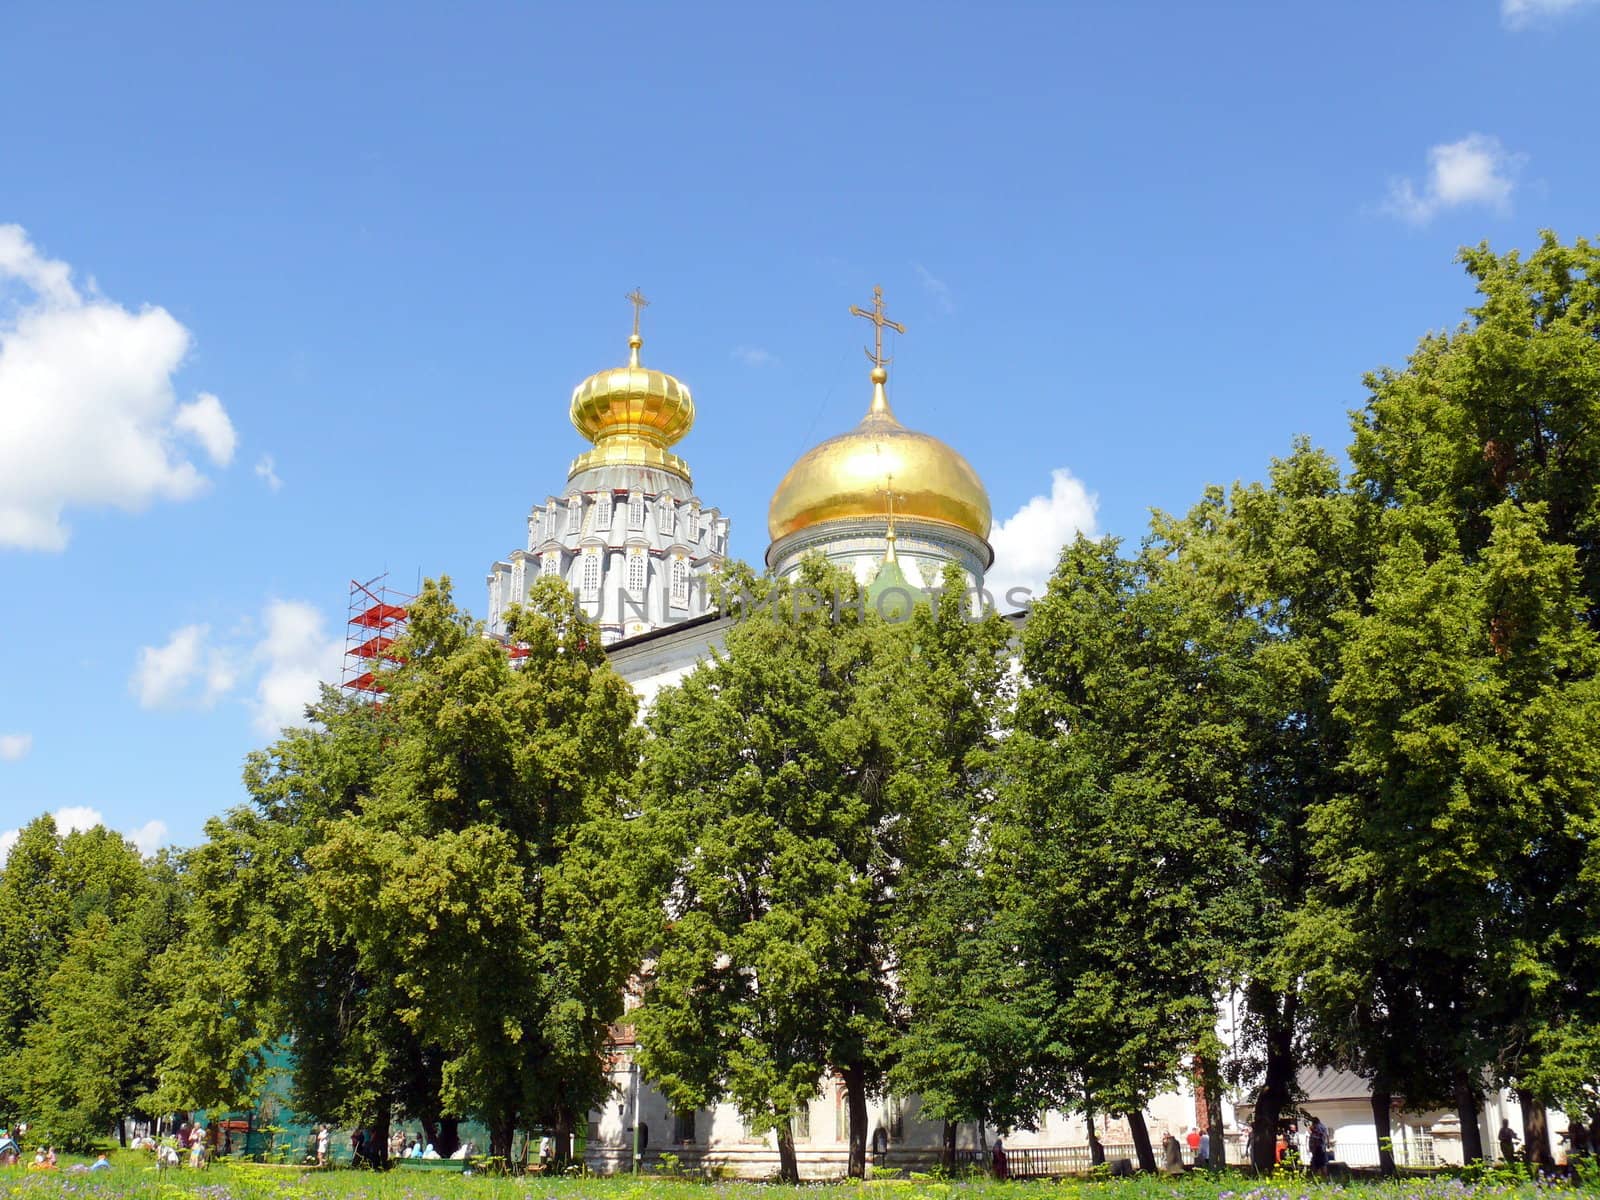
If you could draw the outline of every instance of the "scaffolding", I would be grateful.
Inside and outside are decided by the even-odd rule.
[[[341,687],[375,700],[386,690],[382,676],[399,661],[391,649],[404,631],[414,596],[389,587],[387,572],[363,583],[355,580],[350,581],[346,643]]]

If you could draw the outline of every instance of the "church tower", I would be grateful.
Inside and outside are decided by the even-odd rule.
[[[705,614],[709,606],[707,579],[727,554],[729,523],[716,508],[705,508],[694,493],[689,466],[670,449],[692,429],[695,411],[689,388],[670,374],[641,366],[640,312],[649,303],[637,290],[628,297],[635,311],[627,365],[592,374],[574,389],[570,409],[572,424],[593,446],[573,460],[564,492],[549,496],[528,515],[526,546],[493,565],[487,577],[489,633],[505,636],[505,615],[511,604],[526,597],[536,575],[558,575],[572,588],[609,643]]]
[[[990,502],[980,478],[963,456],[939,439],[902,426],[890,406],[886,392],[889,359],[883,355],[882,334],[885,326],[903,335],[905,328],[885,316],[881,288],[875,288],[872,310],[851,306],[851,314],[869,320],[875,327],[875,346],[867,351],[873,392],[867,413],[853,429],[825,441],[803,454],[781,481],[770,503],[767,566],[778,576],[792,575],[806,556],[816,552],[854,572],[863,584],[872,583],[885,567],[916,589],[939,586],[946,563],[959,563],[976,588],[995,556],[987,540],[991,526]]]

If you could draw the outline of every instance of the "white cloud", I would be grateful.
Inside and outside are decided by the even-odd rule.
[[[1442,210],[1471,205],[1487,207],[1502,213],[1509,211],[1516,174],[1525,159],[1507,151],[1496,137],[1474,132],[1457,141],[1433,146],[1428,150],[1429,174],[1420,189],[1409,177],[1393,181],[1382,210],[1417,225],[1426,224]]]
[[[154,819],[138,827],[128,831],[124,834],[138,849],[142,855],[148,856],[153,854],[168,842],[168,829],[165,823],[158,819]]]
[[[272,455],[264,454],[258,461],[254,469],[255,475],[263,480],[271,491],[278,492],[284,483],[275,471],[275,461]]]
[[[222,403],[208,393],[179,408],[172,380],[192,345],[189,332],[163,308],[150,306],[134,311],[92,292],[84,297],[72,284],[69,264],[42,256],[19,225],[0,225],[0,297],[21,297],[0,308],[0,547],[60,551],[70,538],[63,514],[69,508],[114,508],[136,512],[158,499],[185,500],[202,491],[208,482],[177,444],[181,434],[196,438],[215,463],[226,464],[236,439]]]
[[[31,751],[34,737],[31,733],[16,733],[0,734],[0,761],[19,761],[27,756]]]
[[[919,277],[924,290],[934,302],[939,311],[947,315],[952,314],[955,310],[953,294],[948,284],[935,276],[921,263],[912,263]]]
[[[254,657],[263,667],[256,686],[255,725],[261,734],[274,735],[284,726],[304,723],[304,706],[317,698],[320,683],[338,680],[344,652],[344,639],[328,634],[322,613],[304,602],[275,600],[269,603],[264,615],[266,634],[255,648]]]
[[[1005,599],[1012,588],[1026,588],[1035,599],[1042,596],[1064,546],[1080,532],[1091,535],[1095,533],[1098,499],[1066,467],[1053,470],[1050,494],[1034,496],[991,532],[990,542],[995,551],[995,562],[985,576],[985,587],[1003,612],[1018,607]]]
[[[231,422],[217,397],[210,393],[200,393],[194,402],[180,407],[174,420],[174,428],[190,434],[200,443],[214,463],[224,466],[231,462],[237,441],[237,436]]]
[[[246,701],[253,713],[253,724],[260,733],[273,737],[283,726],[304,723],[304,706],[317,699],[321,682],[338,682],[346,648],[342,635],[330,634],[324,614],[306,602],[274,599],[266,605],[255,627],[263,632],[253,637],[249,626],[224,639],[213,638],[210,627],[199,623],[178,628],[163,645],[141,647],[129,684],[130,691],[145,709],[206,708],[248,687],[253,693]]]
[[[771,352],[761,347],[739,346],[732,351],[732,357],[737,361],[748,367],[759,368],[774,365],[779,361]]]
[[[180,628],[160,647],[142,647],[129,686],[142,708],[149,709],[191,706],[210,707],[234,688],[239,674],[234,655],[228,648],[209,645],[209,626],[197,624]]]
[[[1525,29],[1532,25],[1553,19],[1594,4],[1597,0],[1501,0],[1501,16],[1506,26],[1515,30]]]
[[[52,815],[59,835],[88,830],[106,824],[103,814],[94,808],[86,806],[66,806],[55,811]],[[152,854],[167,842],[167,826],[157,818],[122,834],[144,855]],[[0,832],[0,865],[4,864],[20,835],[20,827]]]

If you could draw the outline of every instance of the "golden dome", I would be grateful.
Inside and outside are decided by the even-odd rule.
[[[895,417],[885,395],[886,369],[876,364],[871,374],[875,390],[869,412],[853,430],[832,438],[809,450],[793,465],[779,485],[769,506],[769,532],[773,541],[823,522],[849,518],[881,518],[885,515],[886,491],[892,488],[896,518],[939,522],[962,529],[986,542],[991,526],[991,510],[986,490],[974,469],[957,451],[935,437],[905,428]]]
[[[594,443],[595,448],[576,457],[569,471],[569,477],[592,467],[622,465],[651,467],[668,471],[690,482],[688,464],[667,449],[683,437],[693,426],[695,411],[689,388],[672,375],[640,366],[639,351],[643,341],[638,332],[636,311],[634,332],[629,340],[630,354],[628,365],[594,373],[574,389],[570,410],[571,421],[580,434]]]

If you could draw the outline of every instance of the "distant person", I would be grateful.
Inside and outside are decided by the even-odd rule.
[[[429,1142],[421,1156],[424,1160],[437,1160],[441,1157],[436,1150],[433,1144]]]
[[[1184,1169],[1182,1146],[1176,1136],[1169,1131],[1163,1137],[1162,1145],[1163,1157],[1160,1169],[1165,1174],[1181,1174]]]
[[[11,1136],[9,1129],[0,1127],[0,1165],[15,1165],[20,1157],[20,1147],[18,1141]]]
[[[88,1169],[92,1172],[108,1171],[112,1168],[106,1153],[102,1152]]]
[[[1198,1161],[1200,1142],[1200,1133],[1198,1127],[1191,1126],[1185,1138],[1185,1142],[1188,1148],[1191,1162]]]
[[[993,1176],[996,1180],[1003,1180],[1009,1178],[1009,1171],[1007,1155],[1001,1138],[995,1138],[991,1153],[991,1164]]]
[[[1319,1173],[1325,1171],[1327,1164],[1327,1130],[1320,1118],[1313,1116],[1308,1131],[1307,1146],[1310,1169]]]
[[[315,1147],[316,1163],[319,1168],[327,1167],[328,1161],[328,1154],[330,1137],[328,1125],[324,1123],[319,1126],[316,1135]]]
[[[1502,1163],[1509,1163],[1514,1161],[1516,1157],[1516,1143],[1519,1139],[1519,1135],[1513,1130],[1508,1118],[1503,1118],[1502,1123],[1497,1135],[1499,1147],[1500,1159]]]
[[[1209,1168],[1211,1160],[1211,1140],[1209,1130],[1203,1130],[1200,1134],[1196,1162],[1201,1165]]]

